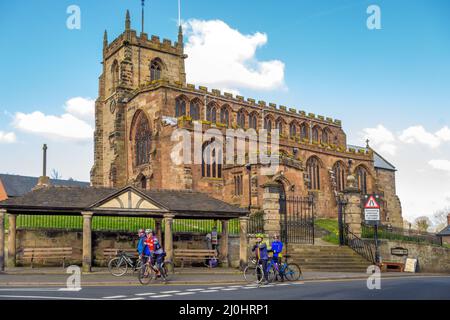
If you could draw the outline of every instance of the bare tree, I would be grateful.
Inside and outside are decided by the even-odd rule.
[[[433,215],[432,219],[434,224],[436,227],[436,231],[438,232],[442,230],[443,228],[447,226],[448,222],[447,217],[449,213],[450,215],[450,206],[448,206],[444,208],[435,212]]]
[[[55,180],[59,180],[63,177],[62,176],[59,172],[58,170],[54,169],[52,169],[51,174],[51,178]]]
[[[427,232],[429,227],[431,226],[431,220],[426,216],[422,216],[415,219],[414,223],[417,229],[422,232]]]

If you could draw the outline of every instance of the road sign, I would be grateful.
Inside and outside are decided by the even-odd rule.
[[[376,224],[379,223],[380,219],[380,209],[379,200],[378,202],[379,196],[377,195],[369,195],[371,196],[366,196],[366,198],[364,206],[364,214],[366,223],[372,224]]]

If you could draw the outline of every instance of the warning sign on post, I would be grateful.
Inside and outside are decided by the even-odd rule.
[[[379,196],[377,195],[367,195],[369,196],[365,196],[364,213],[366,223],[372,224],[376,224],[379,223],[380,219],[380,213]]]

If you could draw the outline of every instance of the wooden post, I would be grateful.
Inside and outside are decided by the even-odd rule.
[[[243,269],[247,265],[248,261],[248,225],[249,217],[241,217],[239,221],[240,221],[240,267]]]
[[[170,214],[165,214],[164,217],[165,228],[164,237],[164,249],[166,253],[167,260],[172,261],[173,261],[173,236],[172,227],[174,215]]]
[[[228,267],[229,263],[228,258],[229,258],[228,251],[229,231],[229,221],[227,220],[222,220],[222,229],[220,245],[219,250],[220,248],[220,262],[223,267]]]
[[[4,258],[5,250],[5,232],[4,227],[5,229],[5,222],[4,224],[6,214],[6,210],[0,210],[0,272],[3,272],[5,268],[5,262]]]
[[[9,222],[8,243],[8,253],[7,266],[12,268],[17,266],[16,265],[16,221],[17,215],[13,214],[8,214]]]
[[[93,212],[82,212],[83,220],[83,253],[82,268],[83,272],[91,272],[92,264],[92,220]]]

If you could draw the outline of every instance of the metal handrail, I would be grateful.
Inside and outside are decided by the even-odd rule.
[[[363,240],[350,231],[348,225],[344,225],[344,239],[345,245],[349,246],[351,249],[370,262],[376,265],[375,250],[374,245],[368,241]]]

